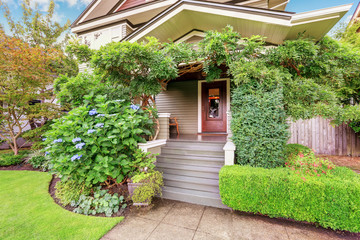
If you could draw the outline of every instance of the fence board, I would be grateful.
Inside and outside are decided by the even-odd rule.
[[[331,126],[330,121],[319,117],[308,120],[299,120],[295,122],[289,122],[290,124],[289,130],[291,135],[290,136],[289,143],[298,143],[309,147],[314,149],[318,154],[335,155],[339,155],[360,156],[360,135],[355,133],[350,127],[344,124],[336,127]]]

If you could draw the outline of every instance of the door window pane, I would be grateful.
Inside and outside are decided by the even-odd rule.
[[[219,118],[219,114],[220,98],[220,89],[218,88],[212,88],[214,89],[209,89],[208,96],[209,108],[208,117],[211,118]]]

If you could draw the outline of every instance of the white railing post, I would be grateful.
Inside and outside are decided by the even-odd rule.
[[[223,148],[225,156],[225,165],[234,165],[235,163],[235,153],[236,147],[231,138],[232,137],[231,124],[231,111],[228,111],[227,114],[227,141],[224,147]]]

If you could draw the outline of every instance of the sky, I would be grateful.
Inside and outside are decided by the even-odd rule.
[[[286,10],[299,13],[323,8],[336,6],[350,3],[354,4],[350,11],[344,17],[340,22],[345,21],[349,21],[351,17],[354,12],[359,0],[290,0],[290,2],[287,6]],[[86,7],[92,0],[55,0],[56,5],[55,12],[54,20],[63,24],[69,19],[72,22],[77,18]],[[21,16],[21,8],[20,6],[21,0],[1,0],[7,3],[14,19],[19,19]],[[46,10],[49,4],[50,0],[31,0],[33,4],[37,3],[40,9]],[[6,21],[4,17],[2,11],[0,14],[0,24],[4,26],[7,33],[9,28],[6,25]]]

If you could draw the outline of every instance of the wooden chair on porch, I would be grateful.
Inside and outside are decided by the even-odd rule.
[[[179,131],[178,122],[176,117],[170,117],[169,120],[169,126],[171,129],[171,126],[176,126],[177,134],[178,135],[179,135]]]

